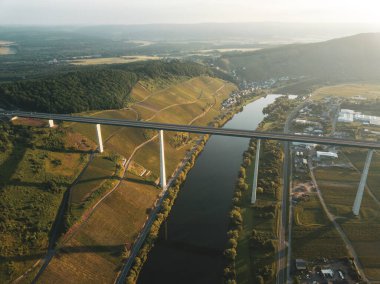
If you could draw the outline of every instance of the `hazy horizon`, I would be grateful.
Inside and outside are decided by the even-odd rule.
[[[132,25],[155,24],[182,24],[233,23],[303,23],[326,24],[330,23],[353,24],[380,25],[380,18],[378,14],[380,7],[380,2],[375,0],[338,0],[334,1],[324,0],[313,1],[295,0],[290,1],[276,0],[269,0],[264,2],[257,0],[206,0],[202,1],[198,0],[131,0],[127,1],[117,0],[106,1],[102,0],[84,0],[80,1],[70,0],[52,0],[48,1],[42,0],[0,0],[0,25],[35,25],[39,26],[72,25],[90,26],[95,25]]]

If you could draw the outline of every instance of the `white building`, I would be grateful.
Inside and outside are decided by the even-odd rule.
[[[355,111],[347,109],[341,109],[340,114],[339,112],[338,122],[352,122],[354,121],[354,117]]]
[[[325,158],[336,158],[334,159],[338,158],[338,157],[337,153],[331,152],[329,152],[317,151],[317,157],[318,159]]]
[[[376,116],[365,115],[360,112],[356,112],[353,110],[346,109],[342,109],[339,114],[338,121],[341,122],[348,122],[348,123],[356,121],[363,122],[361,123],[380,126],[380,117]]]

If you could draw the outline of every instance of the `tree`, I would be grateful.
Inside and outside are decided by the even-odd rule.
[[[257,275],[255,281],[256,284],[264,284],[264,279],[261,275]]]
[[[231,261],[235,260],[237,253],[235,248],[229,248],[231,249],[226,249],[224,252],[225,257],[229,260]]]

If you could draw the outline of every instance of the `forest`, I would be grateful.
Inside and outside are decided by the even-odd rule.
[[[56,113],[75,113],[94,110],[119,109],[127,106],[131,99],[129,95],[134,85],[142,78],[150,78],[155,79],[159,77],[167,79],[173,77],[192,77],[206,74],[212,75],[210,71],[205,67],[196,63],[184,62],[174,60],[169,62],[160,61],[154,62],[147,62],[135,64],[124,64],[108,66],[88,67],[81,68],[62,74],[55,74],[36,79],[26,80],[20,80],[0,84],[0,107],[6,109],[21,109],[27,111],[32,111]]]

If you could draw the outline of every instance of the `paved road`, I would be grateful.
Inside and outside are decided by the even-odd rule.
[[[290,260],[291,247],[287,245],[286,238],[286,229],[288,222],[288,210],[292,210],[288,206],[287,202],[289,199],[290,193],[289,195],[290,189],[289,188],[291,177],[291,171],[290,144],[289,142],[283,142],[284,150],[283,173],[283,186],[281,206],[281,216],[279,221],[279,225],[278,232],[279,242],[277,250],[277,271],[276,284],[282,284],[287,282],[289,276]],[[296,107],[288,116],[284,126],[284,133],[288,134],[290,130],[290,126],[293,120],[297,115],[300,109],[302,109],[308,102],[307,100]],[[291,241],[289,236],[288,242]]]
[[[159,123],[140,121],[116,119],[97,118],[91,117],[81,117],[69,115],[53,114],[15,111],[0,111],[0,116],[14,117],[14,116],[45,119],[50,119],[60,121],[67,121],[92,124],[98,124],[140,128],[194,133],[205,134],[228,136],[247,138],[253,138],[286,141],[292,141],[308,143],[314,143],[326,145],[345,146],[373,149],[380,149],[380,143],[371,141],[363,141],[330,137],[325,137],[301,135],[282,133],[272,133],[256,131],[222,128],[207,127],[183,125]]]

